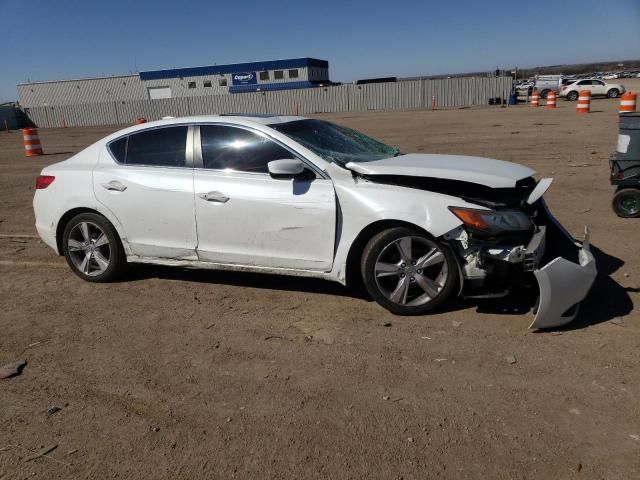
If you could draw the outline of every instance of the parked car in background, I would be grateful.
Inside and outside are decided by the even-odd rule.
[[[609,83],[599,79],[583,79],[565,86],[561,89],[560,96],[566,98],[567,100],[574,101],[578,99],[580,90],[589,90],[592,96],[605,96],[609,98],[616,98],[625,93],[625,88],[622,84]]]
[[[534,79],[534,87],[538,92],[541,98],[545,99],[550,91],[553,91],[559,94],[562,86],[563,75],[537,75]]]
[[[129,262],[322,278],[345,284],[362,282],[373,299],[394,314],[414,315],[427,313],[456,297],[501,298],[516,285],[538,283],[540,294],[531,328],[557,327],[573,321],[597,274],[586,231],[584,242],[576,242],[554,218],[542,197],[551,184],[551,179],[535,180],[533,170],[515,163],[475,157],[434,154],[406,154],[354,130],[322,120],[298,117],[233,115],[176,118],[141,124],[113,133],[65,161],[46,167],[37,179],[34,204],[37,231],[45,243],[66,259],[70,270],[88,282],[108,282],[123,274]]]
[[[608,73],[602,76],[603,81],[604,80],[607,80],[616,79],[620,77],[621,76],[617,73]]]

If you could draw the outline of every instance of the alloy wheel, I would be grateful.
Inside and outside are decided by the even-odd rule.
[[[376,259],[375,268],[375,280],[378,288],[387,299],[398,305],[411,306],[424,305],[437,297],[445,286],[448,275],[448,268],[444,253],[436,244],[422,237],[414,236],[406,236],[395,240],[384,247]]]
[[[70,231],[67,243],[67,247],[71,261],[76,269],[85,275],[92,276],[97,276],[103,274],[109,266],[111,255],[111,247],[107,236],[103,230],[95,223],[83,221],[74,226]]]

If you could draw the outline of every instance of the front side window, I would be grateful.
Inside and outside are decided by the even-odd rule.
[[[312,151],[325,160],[343,165],[350,162],[368,162],[398,156],[400,153],[398,149],[384,144],[360,132],[325,121],[308,119],[270,125],[274,129],[289,137]]]
[[[200,128],[203,160],[204,168],[211,169],[258,173],[268,173],[268,163],[273,160],[293,158],[293,154],[267,137],[255,132],[236,127],[221,125],[202,125]]]
[[[186,167],[186,157],[185,152],[188,127],[183,126],[153,129],[129,135],[124,151],[119,143],[122,139],[112,143],[110,147],[112,152],[120,162],[129,165],[143,165],[173,167]],[[119,153],[115,152],[116,148]]]

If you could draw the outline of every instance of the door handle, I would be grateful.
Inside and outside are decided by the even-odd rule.
[[[212,202],[225,203],[230,199],[226,196],[220,192],[216,191],[212,191],[212,192],[203,193],[199,194],[199,197],[204,200]]]
[[[126,190],[127,186],[118,181],[114,180],[109,182],[102,184],[103,188],[110,191],[117,191],[122,192]]]

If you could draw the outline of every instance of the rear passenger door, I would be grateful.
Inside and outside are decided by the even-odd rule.
[[[93,173],[93,186],[97,200],[112,212],[124,230],[124,239],[135,256],[195,260],[196,234],[194,208],[192,146],[193,127],[181,125],[149,129],[134,133],[111,142],[101,153],[99,162]]]

